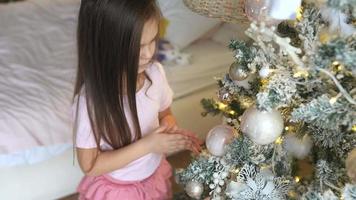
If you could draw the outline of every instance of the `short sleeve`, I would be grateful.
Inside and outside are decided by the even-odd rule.
[[[158,71],[159,71],[161,79],[161,85],[160,83],[161,90],[160,103],[160,107],[159,112],[163,111],[169,107],[172,103],[173,99],[173,92],[170,86],[166,77],[166,74],[163,67],[160,63],[157,62]]]
[[[91,126],[87,109],[86,101],[85,96],[81,95],[80,94],[79,101],[78,103],[78,96],[76,96],[74,103],[72,107],[72,114],[74,122],[74,126],[75,142],[75,146],[79,148],[89,149],[92,148],[97,148],[97,147],[94,135]],[[78,112],[76,109],[78,104],[78,108],[79,106]]]

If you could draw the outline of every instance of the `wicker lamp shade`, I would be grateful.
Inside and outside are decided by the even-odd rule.
[[[244,11],[244,0],[183,0],[186,6],[194,12],[198,13],[198,14],[213,18],[215,18],[225,22],[240,23],[249,23],[249,21]]]

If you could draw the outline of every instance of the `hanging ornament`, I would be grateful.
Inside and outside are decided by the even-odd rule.
[[[259,76],[262,78],[266,78],[270,75],[270,71],[271,71],[269,67],[262,67],[259,71]]]
[[[294,134],[288,134],[285,138],[284,147],[287,151],[295,157],[299,159],[303,159],[304,158],[309,154],[313,144],[311,137],[307,134],[304,135],[302,139],[298,139]]]
[[[217,19],[224,22],[235,23],[239,24],[244,23],[248,23],[249,21],[246,16],[244,12],[244,0],[220,0],[216,1],[208,0],[183,0],[183,1],[188,8],[192,10],[192,11],[204,16]]]
[[[206,144],[207,148],[212,155],[219,156],[223,156],[226,152],[226,144],[230,143],[234,135],[234,130],[232,127],[225,125],[218,125],[211,129],[207,135],[206,140]]]
[[[248,76],[248,72],[246,72],[246,71],[242,69],[242,67],[239,63],[235,62],[232,64],[231,65],[229,71],[229,78],[230,76],[231,80],[236,81],[240,81],[245,80]]]
[[[248,136],[251,140],[257,144],[262,145],[270,144],[276,140],[281,134],[283,130],[284,126],[283,119],[279,111],[275,110],[267,111],[260,111],[255,107],[251,107],[245,111],[241,119],[241,131]]]
[[[297,16],[297,12],[299,8],[301,5],[301,0],[287,0],[289,1],[283,0],[272,0],[274,1],[269,1],[270,5],[270,7],[269,16],[273,18],[273,19],[284,20],[295,20]]]
[[[356,183],[356,148],[352,150],[348,155],[345,163],[346,167],[347,174],[349,177],[351,181],[351,182]]]
[[[270,0],[246,0],[245,3],[245,13],[249,19],[250,20],[252,21],[263,22],[268,25],[276,25],[280,23],[282,21],[274,19],[273,19],[268,15],[271,10]]]
[[[223,103],[227,104],[231,102],[232,100],[232,96],[226,88],[223,87],[218,90],[218,94],[217,95],[219,100]]]
[[[204,190],[203,184],[199,182],[193,181],[189,181],[186,186],[185,189],[186,192],[188,196],[189,196],[195,199],[200,199],[201,196]]]

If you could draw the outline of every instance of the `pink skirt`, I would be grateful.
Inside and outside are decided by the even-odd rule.
[[[87,176],[83,178],[77,189],[79,193],[79,200],[163,200],[172,199],[172,195],[170,178],[172,175],[172,169],[170,165],[167,160],[163,158],[160,165],[153,174],[149,177],[143,180],[139,181],[121,181],[114,179],[107,175],[104,175],[92,177]]]

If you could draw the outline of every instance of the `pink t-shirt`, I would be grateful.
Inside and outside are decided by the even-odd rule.
[[[146,79],[143,88],[136,93],[136,100],[138,116],[141,129],[143,136],[150,133],[155,129],[159,127],[158,113],[171,106],[173,93],[167,81],[164,70],[161,64],[156,62],[146,69],[146,73],[151,78],[152,83]],[[143,180],[153,174],[161,162],[162,154],[150,153],[130,163],[124,167],[107,174],[118,180],[127,181]],[[86,102],[85,97],[82,92],[79,102],[78,118],[76,132],[76,147],[81,148],[96,148],[96,144],[90,123],[86,107]],[[133,129],[133,125],[131,117],[128,112],[125,111],[131,131]],[[100,145],[105,150],[113,149],[108,144],[101,140]],[[75,99],[73,106],[73,115],[75,117],[76,101]],[[128,111],[128,103],[125,101],[124,109]]]

